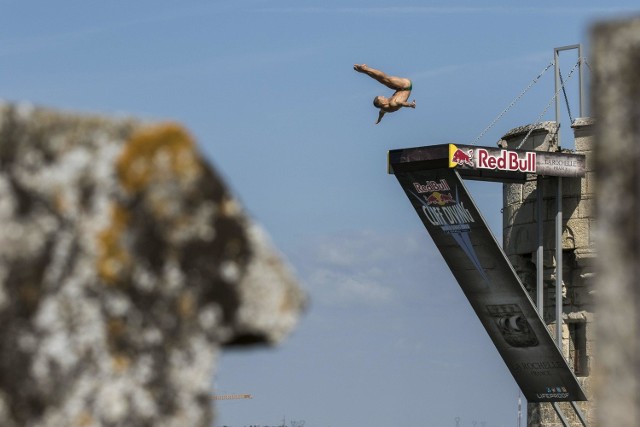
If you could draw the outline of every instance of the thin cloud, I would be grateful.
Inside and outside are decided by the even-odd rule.
[[[426,271],[436,271],[441,269],[442,263],[440,256],[427,242],[427,236],[420,232],[403,235],[395,235],[361,231],[339,235],[324,236],[313,242],[306,242],[304,247],[292,257],[292,261],[309,291],[313,302],[331,306],[378,306],[402,302],[405,293],[412,293],[414,286],[423,287],[424,283],[436,279],[437,274],[427,278]]]
[[[284,7],[262,8],[255,10],[262,12],[276,12],[289,13],[293,12],[302,13],[337,13],[360,14],[388,14],[392,13],[409,14],[423,13],[436,14],[469,13],[477,13],[487,9],[480,7],[404,7],[400,6],[382,7],[329,7],[314,6],[310,7]]]
[[[199,7],[194,7],[190,8],[183,8],[179,14],[174,11],[170,13],[149,14],[145,15],[118,21],[106,22],[99,25],[91,25],[74,29],[70,31],[63,31],[55,33],[50,33],[32,37],[26,37],[10,39],[0,39],[0,56],[23,53],[30,53],[52,49],[58,46],[66,47],[70,43],[77,41],[84,41],[89,37],[104,33],[108,33],[127,28],[150,24],[169,22],[182,19],[198,16],[207,11],[212,12]]]
[[[519,63],[538,63],[542,66],[551,61],[552,55],[548,52],[533,52],[528,54],[516,57],[504,58],[486,61],[480,61],[457,64],[450,64],[412,73],[410,77],[413,80],[419,80],[457,73],[462,71],[477,70],[480,68],[486,68],[497,67],[507,65],[512,66]]]
[[[563,7],[537,7],[533,6],[525,7],[503,6],[396,6],[374,7],[341,7],[303,6],[301,7],[266,7],[251,9],[256,12],[287,13],[336,13],[366,15],[376,14],[374,15],[407,14],[413,15],[420,14],[428,15],[483,14],[524,14],[557,15],[575,14],[590,15],[610,15],[624,13],[629,13],[637,11],[631,7],[589,6]]]
[[[323,304],[334,306],[357,305],[383,305],[394,300],[393,290],[385,284],[378,281],[381,278],[369,272],[347,272],[336,270],[329,268],[320,268],[310,273],[305,282],[313,292],[319,302]]]

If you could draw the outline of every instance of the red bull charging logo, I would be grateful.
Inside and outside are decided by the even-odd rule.
[[[453,144],[449,144],[449,167],[455,167],[459,165],[462,166],[466,166],[472,168],[474,167],[473,156],[473,149],[470,149],[466,152],[460,149]]]
[[[436,191],[430,194],[426,199],[427,205],[432,206],[443,206],[456,203],[455,199],[453,198],[451,194],[445,193],[441,193]]]

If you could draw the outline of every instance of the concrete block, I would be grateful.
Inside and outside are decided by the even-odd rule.
[[[573,230],[569,227],[565,227],[563,228],[562,239],[562,249],[565,250],[570,250],[575,249],[576,245],[576,237],[574,234]]]
[[[535,204],[530,202],[520,204],[520,207],[515,213],[513,217],[514,223],[516,225],[529,224],[534,222],[534,208]]]
[[[577,118],[572,125],[574,132],[574,137],[576,152],[582,153],[593,150],[595,134],[596,132],[595,120],[592,118]]]
[[[590,241],[589,247],[585,248],[577,248],[574,252],[575,260],[577,267],[584,270],[582,274],[591,274],[594,270],[595,266],[595,262],[597,253]],[[594,225],[590,219],[589,226],[589,230],[595,230]],[[592,235],[595,233],[590,233],[590,239]]]
[[[593,131],[589,131],[588,134],[583,135],[575,140],[575,145],[576,151],[575,149],[576,154],[585,154],[592,152],[593,148]]]
[[[544,179],[543,188],[543,199],[548,199],[555,198],[557,193],[557,178],[555,177],[547,177]]]
[[[533,252],[537,248],[535,227],[531,224],[525,224],[523,225],[516,225],[511,228],[511,232],[508,234],[505,233],[505,252],[509,254],[524,254]]]
[[[563,235],[566,229],[567,235],[571,236],[573,240],[573,248],[588,248],[590,240],[590,230],[589,221],[586,219],[576,218],[578,219],[571,219],[567,221],[563,231]]]
[[[595,166],[595,162],[594,155],[593,151],[589,151],[587,152],[579,153],[585,155],[585,170],[586,172],[590,172],[594,171]]]
[[[522,202],[522,192],[523,184],[503,184],[503,206],[508,206],[513,204],[517,204]]]
[[[570,196],[566,197],[563,197],[562,212],[564,221],[565,220],[580,216],[579,215],[578,209],[580,201],[580,198],[576,196]]]
[[[578,206],[578,215],[577,213],[578,218],[593,218],[595,215],[595,199],[588,197],[590,198],[583,198],[579,201]]]
[[[529,180],[522,185],[522,202],[526,201],[530,202],[535,200],[537,196],[537,180]]]
[[[579,197],[583,194],[582,189],[582,182],[581,182],[583,178],[562,178],[562,189],[563,197],[572,196]]]
[[[557,130],[557,126],[555,122],[548,121],[546,122],[526,125],[512,129],[501,138],[507,142],[509,148],[514,148],[518,146],[527,134],[531,131],[530,135],[526,142],[522,145],[521,149],[528,150],[554,151],[557,146],[557,138],[555,137]]]
[[[582,194],[587,195],[591,195],[595,193],[596,189],[595,184],[596,176],[594,172],[590,171],[591,172],[586,172],[585,177],[582,178]]]

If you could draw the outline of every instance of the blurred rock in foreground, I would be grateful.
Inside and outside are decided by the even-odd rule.
[[[303,305],[303,294],[259,227],[251,223],[218,175],[203,161],[189,135],[180,126],[72,115],[20,105],[0,103],[0,426],[209,426],[212,418],[211,385],[216,356],[220,346],[277,343],[294,327]]]
[[[640,220],[640,81],[637,76],[640,66],[640,16],[597,23],[591,30],[591,40],[593,75],[591,95],[594,113],[598,119],[595,152],[597,230],[595,234],[598,253],[598,272],[596,276],[597,308],[598,312],[596,390],[598,421],[597,425],[601,427],[640,426]]]

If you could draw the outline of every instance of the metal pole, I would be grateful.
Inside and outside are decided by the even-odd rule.
[[[562,353],[562,261],[562,177],[557,177],[557,186],[556,203],[557,201],[555,238],[556,242],[556,296],[555,300],[556,316],[556,339],[558,347]],[[554,49],[555,79],[555,92],[557,95],[560,84],[559,79],[559,51],[576,47],[574,46],[568,46]],[[557,127],[560,125],[560,108],[559,97],[556,96],[556,108],[555,115]],[[557,133],[558,143],[558,147],[560,147],[560,132]]]
[[[536,197],[537,219],[537,235],[538,245],[536,257],[536,265],[537,273],[536,277],[537,281],[536,285],[537,295],[536,303],[538,312],[541,318],[544,320],[544,284],[543,280],[544,268],[544,253],[543,218],[542,202],[543,194],[543,177],[539,175],[537,176]]]
[[[521,427],[522,414],[521,403],[521,395],[519,391],[518,402],[518,414],[517,423],[517,427]]]
[[[559,70],[559,51],[565,48],[554,48],[554,71],[555,75],[554,84],[554,93],[558,94],[559,89],[560,85]],[[560,97],[556,96],[555,99],[555,122],[559,129],[560,123],[560,119],[559,115],[560,109]],[[560,148],[560,131],[556,132],[558,148]]]
[[[564,427],[570,427],[570,425],[564,414],[559,406],[557,402],[553,402],[551,403],[553,407],[561,421]]]
[[[582,44],[576,44],[555,48],[554,51],[554,61],[556,78],[555,83],[555,92],[557,95],[559,88],[559,52],[561,51],[578,49],[578,59],[579,63],[578,67],[579,71],[579,107],[580,111],[579,114],[582,118],[584,114],[584,98],[583,77]],[[556,96],[556,121],[559,125],[559,103],[560,105],[559,97]]]
[[[563,271],[562,234],[562,224],[563,220],[562,203],[562,177],[557,177],[557,192],[556,231],[556,296],[555,300],[556,308],[556,338],[558,347],[563,354],[562,343],[562,326],[563,322],[562,315],[562,279]]]
[[[579,109],[580,117],[584,117],[584,104],[583,99],[584,101],[583,76],[583,65],[582,48],[581,44],[578,45],[579,75]]]
[[[576,402],[572,401],[570,403],[579,419],[582,425],[586,427],[587,425],[587,423],[583,414]]]

